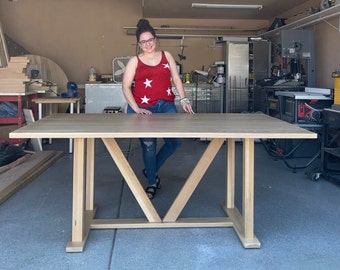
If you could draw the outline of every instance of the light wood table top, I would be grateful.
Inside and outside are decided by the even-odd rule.
[[[61,104],[68,103],[74,103],[78,102],[83,98],[81,97],[65,98],[57,96],[52,96],[48,97],[42,97],[35,99],[33,99],[34,102],[39,103],[45,103],[50,104],[48,103],[53,103],[57,104],[57,103]]]
[[[36,138],[104,138],[117,137],[122,138],[161,137],[214,138],[307,138],[317,138],[317,134],[307,130],[272,117],[262,114],[199,114],[191,115],[178,113],[176,114],[156,114],[148,115],[126,114],[55,114],[44,118],[30,125],[15,131],[10,134],[11,138],[21,138],[25,137]]]
[[[0,96],[27,96],[37,94],[37,92],[35,91],[28,91],[26,92],[0,92]]]

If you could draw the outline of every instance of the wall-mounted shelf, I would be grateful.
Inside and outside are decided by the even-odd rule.
[[[171,27],[165,26],[163,27],[154,27],[158,38],[165,38],[180,39],[186,37],[210,38],[215,38],[217,37],[230,35],[255,36],[258,30],[254,29],[245,29],[227,28],[199,27]],[[123,27],[127,35],[135,35],[136,27]]]
[[[340,4],[338,4],[334,6],[316,13],[306,17],[290,23],[270,31],[261,34],[261,36],[274,36],[279,34],[281,30],[290,29],[294,29],[303,28],[331,18],[338,16],[340,16]],[[335,28],[339,31],[340,31],[339,27],[340,26],[336,27],[332,26]]]

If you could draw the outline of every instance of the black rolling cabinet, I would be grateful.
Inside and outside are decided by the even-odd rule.
[[[340,111],[332,109],[324,109],[324,116],[322,138],[321,153],[322,175],[327,179],[340,181]]]

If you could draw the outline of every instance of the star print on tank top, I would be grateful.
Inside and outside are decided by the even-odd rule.
[[[172,91],[171,77],[170,66],[163,50],[161,60],[158,65],[152,66],[143,63],[137,55],[138,61],[134,79],[135,85],[133,91],[133,95],[139,107],[149,107],[154,105],[158,100],[162,99],[170,102],[174,100],[175,96]]]

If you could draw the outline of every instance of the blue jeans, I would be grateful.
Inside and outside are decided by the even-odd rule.
[[[156,176],[160,168],[165,162],[175,151],[181,144],[181,140],[176,138],[163,138],[164,143],[160,149],[157,154],[157,138],[140,138],[141,145],[143,154],[143,159],[145,168],[147,175],[149,185],[156,185]],[[176,113],[177,111],[174,102],[168,102],[163,100],[159,100],[156,104],[150,107],[145,107],[145,109],[149,110],[153,113]],[[134,113],[133,109],[129,105],[126,113]]]

